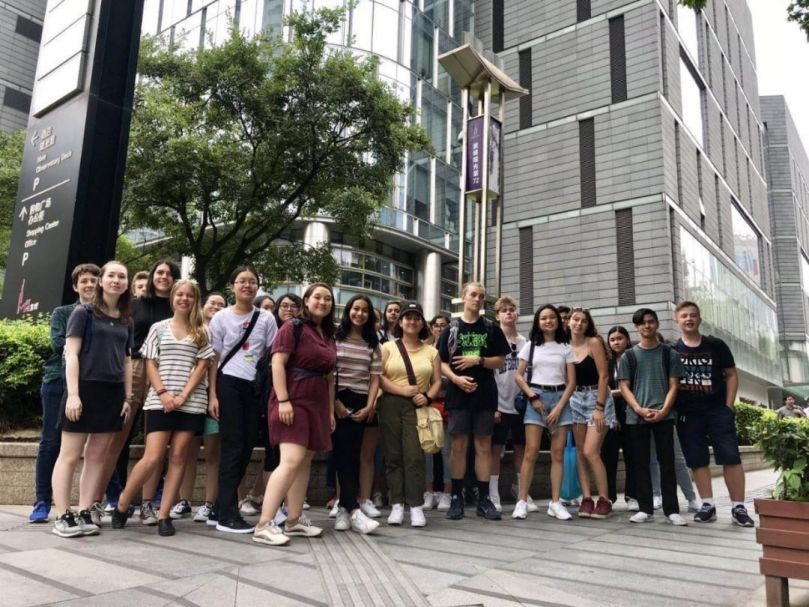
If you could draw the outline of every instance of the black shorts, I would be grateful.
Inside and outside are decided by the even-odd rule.
[[[515,413],[510,413],[500,412],[500,421],[495,423],[492,438],[492,444],[499,445],[505,445],[510,432],[513,445],[524,446],[526,442],[525,433],[525,426],[523,416]]]
[[[124,418],[121,413],[126,395],[123,383],[79,380],[79,395],[82,405],[81,415],[77,421],[72,422],[64,415],[67,395],[67,390],[65,390],[61,409],[61,427],[63,431],[79,433],[110,433],[119,432],[122,428]]]
[[[709,445],[713,447],[715,463],[720,466],[741,464],[741,460],[735,426],[735,414],[726,404],[711,406],[700,411],[681,414],[678,420],[677,429],[683,453],[688,467],[692,469],[707,467],[710,463]]]
[[[492,436],[494,429],[494,410],[452,409],[448,411],[448,419],[447,430],[450,435],[469,435],[470,433],[476,436]]]
[[[185,431],[193,433],[195,435],[202,432],[205,422],[205,414],[196,414],[178,411],[166,412],[161,409],[157,410],[145,410],[145,426],[144,433],[147,434],[151,432],[162,431],[174,432]]]

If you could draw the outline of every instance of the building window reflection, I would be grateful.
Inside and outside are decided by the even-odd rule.
[[[759,285],[761,284],[759,237],[756,231],[749,223],[734,204],[731,204],[731,211],[734,251],[734,258],[738,266]]]
[[[698,143],[704,150],[703,137],[703,90],[687,59],[681,56],[680,61],[681,96],[682,104],[682,119],[686,126]]]

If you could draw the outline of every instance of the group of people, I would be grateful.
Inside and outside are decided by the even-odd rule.
[[[650,308],[639,309],[632,318],[639,340],[633,347],[628,330],[616,325],[602,339],[588,309],[545,304],[535,311],[527,339],[517,331],[518,303],[506,295],[495,302],[496,322],[485,317],[486,288],[475,281],[462,286],[463,312],[454,320],[441,314],[429,321],[417,302],[391,302],[379,313],[365,294],[351,297],[338,320],[332,287],[321,282],[308,285],[302,295],[258,296],[259,276],[249,267],[236,268],[229,279],[230,304],[220,292],[202,295],[195,281],[181,279],[178,264],[166,258],[131,280],[125,264],[78,265],[71,275],[78,302],[55,309],[50,320],[53,354],[46,364],[42,387],[43,420],[32,522],[47,522],[52,504],[57,512],[52,532],[64,538],[97,534],[104,514],[110,514],[112,529],[124,528],[139,502],[141,523],[156,526],[161,537],[175,534],[172,520],[191,515],[225,533],[252,533],[254,542],[284,546],[294,536],[316,537],[323,532],[305,514],[311,464],[315,453],[329,451],[336,475],[335,530],[369,534],[379,526],[380,504],[372,502],[375,451],[381,448],[392,525],[426,526],[425,509],[437,508],[453,520],[463,519],[468,498],[475,495],[477,517],[501,520],[500,465],[505,444],[513,445],[516,478],[514,520],[540,510],[529,494],[545,429],[549,434],[551,500],[546,514],[561,520],[573,518],[561,496],[564,450],[571,430],[578,450],[579,517],[603,519],[612,514],[620,450],[626,463],[625,498],[634,523],[649,521],[659,506],[670,524],[688,524],[679,512],[678,481],[699,523],[716,520],[709,465],[709,446],[724,471],[734,524],[754,526],[744,506],[744,478],[735,431],[733,407],[739,382],[733,357],[723,340],[700,334],[700,310],[694,302],[680,302],[674,313],[681,335],[674,346],[661,340],[657,314]],[[444,448],[434,455],[424,454],[417,429],[417,409],[437,408],[444,422]],[[194,513],[191,504],[199,448],[205,444],[206,500]],[[144,454],[128,473],[129,445],[139,411],[143,410]],[[255,445],[265,446],[264,471],[248,489],[245,476]],[[70,502],[74,471],[83,456],[77,513]],[[257,525],[244,518],[259,515]]]

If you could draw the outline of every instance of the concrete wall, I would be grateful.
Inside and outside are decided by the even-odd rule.
[[[7,88],[29,98],[32,93],[39,47],[39,39],[37,32],[41,26],[47,0],[6,0],[0,3],[0,130],[15,130],[27,127],[28,111],[7,105],[9,101]]]

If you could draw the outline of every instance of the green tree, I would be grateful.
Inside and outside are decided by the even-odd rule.
[[[800,28],[804,31],[809,39],[809,0],[794,0],[788,5],[787,10],[788,20],[793,21],[798,23]],[[679,0],[679,4],[691,8],[703,10],[707,5],[709,0]]]
[[[0,131],[0,268],[5,268],[10,242],[10,236],[15,207],[19,176],[21,167],[25,132],[21,130],[16,132],[6,132]]]
[[[183,54],[156,39],[143,40],[131,135],[124,204],[132,224],[162,230],[175,251],[195,257],[195,278],[206,289],[221,289],[232,269],[248,261],[257,267],[265,284],[291,279],[334,278],[337,268],[327,248],[305,250],[302,243],[287,240],[296,219],[325,215],[334,219],[346,233],[367,234],[376,211],[385,202],[406,150],[426,150],[430,145],[421,127],[411,124],[415,112],[378,79],[375,58],[359,59],[350,53],[326,48],[326,37],[339,29],[345,13],[341,10],[323,9],[313,12],[298,12],[289,17],[291,43],[266,33],[247,40],[234,29],[225,44]]]

